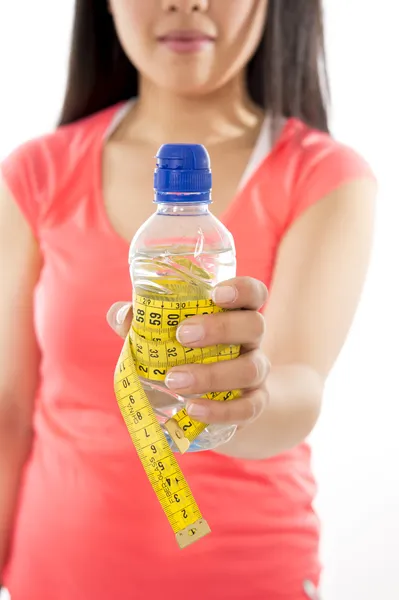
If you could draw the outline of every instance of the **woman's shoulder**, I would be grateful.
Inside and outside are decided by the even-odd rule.
[[[330,168],[334,167],[334,173],[338,178],[342,169],[356,171],[371,173],[371,167],[363,156],[353,147],[337,139],[327,132],[319,130],[296,118],[291,118],[286,121],[285,128],[282,136],[282,140],[286,156],[290,155],[292,161],[298,165],[298,176],[303,169],[314,169],[323,164],[327,164]]]
[[[119,105],[115,105],[72,123],[58,127],[54,130],[24,142],[15,148],[1,163],[2,172],[10,167],[18,166],[27,161],[37,168],[44,166],[48,167],[47,163],[74,157],[76,161],[80,160],[85,153],[91,148],[95,138],[101,138],[113,118],[114,114],[118,111]]]
[[[32,221],[32,215],[35,215],[36,224],[31,222],[37,229],[38,213],[45,211],[57,196],[58,191],[64,187],[70,176],[84,171],[85,166],[105,134],[115,114],[119,108],[118,104],[70,124],[61,126],[52,131],[26,141],[15,148],[0,164],[0,171],[3,183],[7,187],[24,214]]]
[[[290,118],[285,123],[279,138],[276,143],[273,158],[269,166],[273,168],[268,172],[277,173],[281,184],[280,188],[284,191],[283,205],[285,209],[285,215],[289,223],[301,214],[305,209],[323,198],[336,189],[354,180],[366,178],[375,180],[373,169],[363,155],[353,147],[336,139],[330,134],[312,127],[297,118]]]

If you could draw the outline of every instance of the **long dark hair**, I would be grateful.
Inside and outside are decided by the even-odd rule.
[[[247,84],[252,100],[276,117],[296,117],[323,131],[328,131],[327,105],[329,94],[324,45],[322,0],[269,0],[268,18],[259,47],[247,67]],[[112,16],[108,11],[107,0],[76,0],[75,12],[67,87],[59,125],[65,125],[138,95],[138,74],[121,47],[115,29]]]

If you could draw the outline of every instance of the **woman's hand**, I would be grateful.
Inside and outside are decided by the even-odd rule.
[[[191,364],[174,367],[168,371],[165,382],[168,388],[186,397],[211,392],[239,389],[243,392],[241,398],[222,403],[204,399],[190,399],[187,404],[187,412],[196,420],[209,424],[235,424],[241,426],[247,425],[261,414],[268,400],[268,396],[265,383],[270,368],[268,360],[260,348],[265,332],[264,317],[257,311],[265,302],[267,295],[266,287],[259,281],[245,276],[226,281],[215,288],[213,298],[216,305],[228,309],[243,309],[216,314],[190,317],[181,323],[177,330],[177,339],[184,347],[197,348],[223,344],[234,344],[241,345],[241,354],[237,359],[209,364]],[[112,328],[122,337],[126,337],[132,320],[131,304],[115,303],[107,314],[107,319]]]

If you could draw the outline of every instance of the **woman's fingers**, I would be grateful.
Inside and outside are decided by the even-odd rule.
[[[260,313],[253,311],[231,311],[229,312],[200,316],[194,316],[184,320],[177,330],[177,339],[183,346],[190,347],[205,347],[220,344],[240,344],[249,348],[254,348],[259,346],[265,332],[265,322],[264,318]]]
[[[186,410],[192,418],[207,424],[223,424],[246,425],[256,419],[263,412],[268,400],[266,389],[258,389],[246,393],[238,399],[222,402],[200,399],[188,402]]]
[[[107,314],[107,319],[108,323],[115,332],[124,339],[128,334],[129,330],[132,320],[132,307],[131,303],[121,302],[117,302],[111,306]]]
[[[217,286],[213,292],[212,297],[215,304],[221,307],[233,309],[242,308],[257,311],[263,306],[267,299],[267,287],[260,281],[250,277],[240,277],[225,281]]]
[[[257,311],[265,303],[267,296],[266,287],[260,282],[251,278],[236,278],[219,285],[214,291],[213,298],[216,304],[224,308],[245,310],[233,310],[222,313],[190,317],[180,324],[177,331],[177,339],[184,347],[207,347],[222,344],[240,344],[246,352],[236,359],[206,364],[187,364],[171,368],[165,381],[168,388],[186,397],[191,397],[187,404],[188,413],[197,420],[211,424],[221,423],[243,425],[255,419],[263,410],[268,398],[264,383],[269,372],[270,365],[266,357],[259,349],[265,330],[264,317]],[[124,302],[117,302],[111,307],[107,315],[108,324],[124,339],[128,334],[132,319],[132,304]],[[192,397],[210,392],[221,392],[235,389],[246,390],[239,399],[223,402]]]
[[[261,386],[266,378],[270,368],[268,360],[260,350],[254,350],[238,357],[237,359],[205,364],[188,364],[172,368],[167,374],[165,382],[168,388],[181,394],[187,396],[211,392],[218,392],[236,389],[252,389]]]

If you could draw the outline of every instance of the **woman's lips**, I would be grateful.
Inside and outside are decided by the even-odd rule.
[[[202,50],[214,43],[214,38],[201,32],[195,32],[178,31],[172,32],[159,37],[158,41],[170,50],[177,53],[194,53]]]

